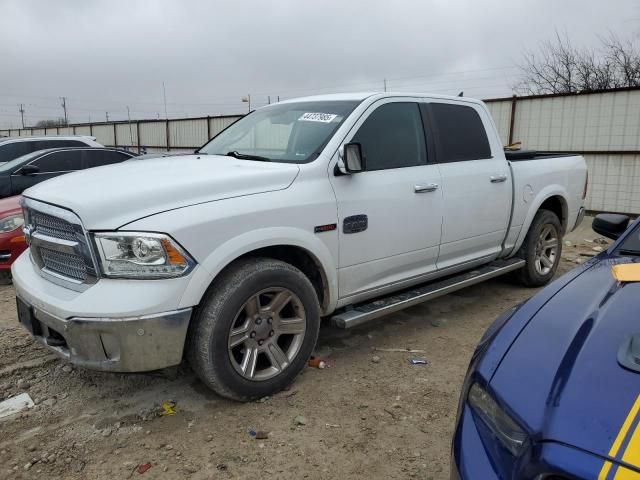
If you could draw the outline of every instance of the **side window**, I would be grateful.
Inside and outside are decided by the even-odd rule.
[[[363,123],[351,141],[360,143],[366,163],[366,171],[389,169],[422,165],[426,164],[426,151],[424,130],[418,104],[414,103],[388,103],[377,108]]]
[[[40,173],[48,173],[63,172],[79,170],[83,168],[82,150],[71,150],[67,151],[55,152],[44,156],[32,163],[40,168]]]
[[[491,158],[491,151],[485,128],[479,115],[474,108],[462,105],[438,103],[431,103],[428,107],[431,112],[431,120],[430,124],[434,137],[434,141],[438,159],[441,163],[483,159]]]
[[[51,139],[49,140],[41,140],[33,142],[35,146],[32,151],[42,150],[51,148],[72,147],[84,147],[88,145],[80,141],[74,140],[65,140]]]
[[[9,161],[15,159],[31,152],[32,151],[32,147],[29,142],[13,142],[0,145],[0,163]]]
[[[121,152],[95,149],[88,149],[83,151],[85,159],[84,168],[89,168],[119,163],[129,159],[131,156]]]

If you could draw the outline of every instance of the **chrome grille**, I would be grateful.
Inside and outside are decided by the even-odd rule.
[[[84,282],[87,277],[87,270],[85,262],[81,256],[52,250],[40,246],[39,251],[43,261],[44,268],[49,271],[67,277]]]
[[[23,205],[25,217],[24,233],[30,245],[31,257],[40,274],[52,282],[71,289],[82,291],[98,280],[97,269],[91,249],[89,240],[80,220],[73,212],[51,205],[25,198]]]
[[[33,228],[41,233],[54,238],[58,238],[72,241],[77,239],[76,232],[74,225],[62,219],[37,211],[31,211],[30,217]]]

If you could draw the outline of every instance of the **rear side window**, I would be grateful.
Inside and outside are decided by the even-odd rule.
[[[7,162],[29,153],[33,151],[32,147],[31,142],[13,142],[0,145],[0,162]]]
[[[87,146],[86,143],[77,140],[59,139],[61,140],[53,139],[48,140],[40,140],[33,142],[35,145],[32,151],[42,150],[51,148],[72,147],[83,147]]]
[[[430,111],[430,127],[433,133],[436,153],[440,163],[484,159],[491,158],[491,151],[485,128],[479,115],[475,109],[468,106],[438,103],[432,103],[427,106]]]
[[[420,111],[417,103],[388,103],[377,108],[363,123],[351,141],[361,144],[362,152],[366,162],[366,171],[398,168],[422,165],[426,164],[426,157],[425,138]]]
[[[40,168],[40,173],[49,173],[73,171],[83,169],[83,150],[71,150],[69,151],[64,151],[51,153],[44,156],[33,162],[32,163]]]
[[[119,163],[129,159],[132,156],[121,152],[113,151],[108,151],[97,149],[88,149],[83,151],[85,158],[85,164],[84,168],[89,168]]]

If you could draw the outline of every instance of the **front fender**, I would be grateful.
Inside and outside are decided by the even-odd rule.
[[[199,304],[208,287],[220,272],[232,262],[242,256],[258,249],[275,246],[289,246],[296,247],[306,250],[316,261],[321,267],[327,282],[329,298],[324,313],[327,314],[334,310],[337,302],[338,294],[338,285],[335,262],[327,246],[316,236],[302,229],[291,227],[272,227],[250,231],[230,239],[218,247],[199,264],[204,268],[197,269],[189,283],[180,303],[180,308]]]

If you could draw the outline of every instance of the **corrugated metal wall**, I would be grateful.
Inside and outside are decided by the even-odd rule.
[[[621,89],[617,91],[586,94],[525,97],[490,100],[486,101],[504,144],[508,144],[510,136],[514,142],[520,141],[524,149],[571,152],[583,154],[589,167],[589,187],[586,204],[588,210],[640,214],[640,89]],[[512,105],[515,100],[515,116],[511,122]]]
[[[590,185],[587,201],[587,209],[640,214],[640,114],[640,89],[621,89],[607,92],[570,95],[555,95],[493,99],[486,102],[504,144],[508,144],[510,136],[514,142],[521,141],[525,149],[577,152],[584,155],[590,168]],[[101,144],[155,152],[167,150],[189,151],[197,148],[243,116],[222,116],[186,119],[134,121],[103,124],[82,124],[62,128],[0,130],[0,136],[37,135],[93,135]],[[270,140],[276,149],[281,139],[275,137]]]

